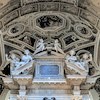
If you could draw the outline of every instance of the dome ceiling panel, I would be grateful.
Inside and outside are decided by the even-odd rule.
[[[1,9],[1,17],[2,17],[7,14],[13,10],[16,10],[14,12],[18,10],[19,14],[19,15],[23,15],[35,12],[42,11],[56,11],[67,12],[73,14],[78,15],[82,17],[82,16],[86,19],[91,21],[89,22],[92,22],[96,24],[98,22],[94,20],[97,19],[96,16],[94,16],[91,12],[89,16],[89,12],[85,10],[74,5],[69,3],[59,2],[61,3],[57,2],[52,2],[54,3],[51,2],[47,3],[46,1],[44,6],[44,3],[45,2],[38,3],[40,2],[37,2],[35,3],[30,4],[26,5],[21,6],[23,7],[17,6],[18,3],[14,3],[13,6],[14,6],[14,4],[16,8],[13,8],[12,6],[10,6],[5,9]],[[12,8],[14,9],[8,10],[11,8]],[[19,3],[19,5],[21,5],[20,2]],[[42,6],[43,4],[43,7],[40,6]],[[86,16],[83,16],[84,15]]]
[[[63,3],[63,1],[60,5],[60,10],[61,12],[65,12],[77,15],[79,14],[79,11],[78,7],[75,6],[71,4]]]
[[[65,30],[69,30],[70,28],[70,20],[69,19],[64,17],[62,14],[56,13],[51,13],[53,14],[47,13],[40,13],[38,14],[37,14],[32,18],[34,19],[33,22],[34,27],[33,25],[33,30],[37,30],[41,32],[38,32],[42,34],[40,35],[44,35],[44,36],[49,34],[49,35],[53,36],[57,36],[61,34],[59,31],[65,28],[67,29]]]
[[[14,11],[4,16],[1,20],[2,21],[4,25],[8,24],[9,22],[19,17],[18,11],[16,11],[18,10]]]
[[[39,4],[40,11],[58,11],[59,9],[59,2],[50,2],[46,3],[42,2]]]
[[[92,14],[94,13],[89,12],[86,10],[81,10],[80,16],[90,22],[95,25],[96,23],[97,25],[98,19],[97,17]]]
[[[9,13],[14,10],[20,7],[21,7],[21,3],[20,0],[7,0],[11,2],[8,2],[6,6],[5,6],[1,9],[0,10],[0,18],[4,17],[7,13]],[[6,0],[2,0],[4,1]],[[1,3],[1,0],[0,1]]]

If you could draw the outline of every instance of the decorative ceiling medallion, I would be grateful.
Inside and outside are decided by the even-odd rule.
[[[48,29],[54,29],[58,27],[62,26],[63,22],[63,20],[57,16],[53,15],[44,15],[46,16],[42,16],[36,20],[36,22],[37,26],[38,26],[43,29],[45,30]]]
[[[13,25],[12,24],[9,28],[8,32],[10,36],[16,36],[24,32],[25,28],[23,24],[19,23]]]
[[[87,26],[83,24],[79,23],[75,25],[74,28],[76,32],[77,35],[84,38],[90,38],[92,36],[92,32],[90,28]]]
[[[62,16],[61,17],[58,13],[58,16],[55,12],[54,14],[50,15],[52,14],[41,14],[41,17],[40,14],[35,17],[34,20],[34,30],[38,30],[41,35],[48,35],[48,31],[52,36],[56,36],[60,33],[57,32],[65,28],[66,26],[66,29],[69,29],[69,25],[70,21],[66,19]]]

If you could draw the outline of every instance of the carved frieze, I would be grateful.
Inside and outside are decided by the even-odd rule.
[[[59,3],[53,2],[49,2],[45,3],[47,2],[43,3],[45,2],[39,4],[40,8],[40,11],[58,11],[59,9]]]

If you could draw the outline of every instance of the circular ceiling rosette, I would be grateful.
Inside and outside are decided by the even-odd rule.
[[[24,32],[25,28],[25,26],[21,23],[16,23],[18,24],[11,25],[8,30],[8,35],[11,36],[15,36],[19,35]]]
[[[89,38],[93,35],[91,29],[86,25],[80,23],[76,23],[78,24],[75,24],[74,29],[77,35],[83,38],[89,39],[87,38]]]

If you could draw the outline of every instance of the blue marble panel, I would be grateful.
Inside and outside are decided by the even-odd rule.
[[[57,65],[41,65],[40,68],[40,74],[45,76],[49,76],[58,75],[59,73],[59,66]]]

